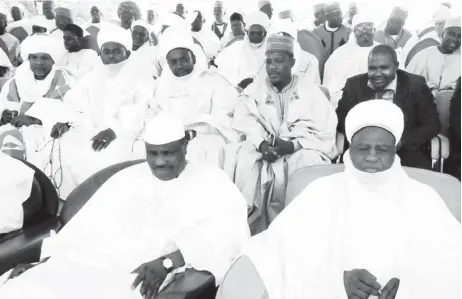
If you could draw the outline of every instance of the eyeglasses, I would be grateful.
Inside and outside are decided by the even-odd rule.
[[[354,28],[354,31],[365,32],[374,32],[375,30],[375,26],[373,25],[359,25]]]

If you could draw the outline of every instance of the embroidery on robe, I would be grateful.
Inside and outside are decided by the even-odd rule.
[[[265,101],[265,105],[269,105],[274,107],[275,105],[275,103],[273,99],[270,95],[268,95]]]
[[[291,95],[290,100],[290,102],[295,101],[300,99],[298,98],[300,98],[298,93],[296,92],[295,92]]]
[[[326,46],[327,46],[325,41],[324,40],[323,38],[321,41],[321,42],[324,48],[326,48]]]

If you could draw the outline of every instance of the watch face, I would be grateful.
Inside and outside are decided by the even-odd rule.
[[[172,268],[173,267],[173,263],[172,263],[171,259],[167,258],[163,260],[163,264],[164,268],[166,268],[168,270]]]

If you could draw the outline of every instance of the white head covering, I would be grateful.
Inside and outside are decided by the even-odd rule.
[[[30,36],[25,40],[23,42],[21,46],[21,56],[25,61],[30,54],[40,53],[44,53],[49,54],[55,63],[58,63],[64,53],[62,45],[58,43],[55,39],[48,35],[35,34],[35,35]]]
[[[185,127],[180,119],[166,112],[162,112],[146,122],[144,137],[143,138],[146,143],[154,145],[162,145],[177,141],[185,138]]]
[[[160,17],[160,23],[165,26],[174,27],[181,27],[189,31],[191,28],[190,24],[184,19],[177,15],[173,13],[168,13]]]
[[[258,4],[258,8],[259,10],[266,5],[271,4],[271,1],[267,0],[259,0]]]
[[[274,32],[277,33],[283,32],[289,34],[295,39],[297,39],[297,29],[295,25],[291,20],[287,19],[284,19],[280,20],[276,23],[275,24]]]
[[[186,21],[191,24],[193,23],[198,16],[200,12],[199,10],[194,10],[193,12],[189,13],[188,14],[186,17]]]
[[[452,17],[447,20],[445,24],[444,29],[445,31],[447,28],[454,27],[461,27],[461,17],[459,16],[455,17]]]
[[[144,28],[148,31],[149,35],[153,32],[153,26],[152,26],[146,22],[141,20],[137,20],[132,23],[132,24],[131,28],[133,31],[134,27],[139,26]]]
[[[402,110],[396,105],[386,100],[370,100],[358,104],[351,109],[346,118],[345,123],[345,130],[347,139],[350,143],[355,133],[366,127],[379,127],[388,131],[395,136],[396,144],[400,141],[404,128],[404,116]]]
[[[373,18],[372,18],[368,15],[363,13],[359,13],[355,15],[352,20],[352,27],[353,29],[357,26],[364,23],[375,23]]]
[[[105,43],[109,42],[113,42],[118,43],[124,46],[128,50],[132,51],[132,38],[129,30],[126,30],[119,26],[112,24],[107,23],[102,26],[97,38],[98,44],[101,48]]]
[[[166,57],[169,52],[174,49],[179,48],[183,48],[188,49],[192,51],[194,50],[194,41],[191,32],[187,31],[180,27],[168,27],[164,32],[160,41],[159,47],[160,47],[161,56]]]
[[[435,23],[440,22],[444,22],[450,18],[451,16],[451,9],[443,5],[440,5],[438,9],[435,12],[432,17],[433,17],[433,20]]]
[[[270,24],[270,20],[266,14],[262,12],[258,11],[259,12],[254,12],[245,17],[245,21],[247,26],[247,30],[250,30],[251,26],[256,25],[260,25],[264,27],[266,31],[268,31]]]

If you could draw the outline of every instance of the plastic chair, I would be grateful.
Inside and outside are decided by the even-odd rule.
[[[441,197],[450,211],[459,222],[461,221],[461,182],[449,175],[421,169],[408,167],[404,167],[407,174],[412,178],[433,188]],[[286,206],[302,192],[310,183],[319,178],[341,172],[345,169],[343,164],[330,164],[332,165],[327,165],[308,167],[303,168],[296,171],[289,177],[289,180],[286,195]]]
[[[427,38],[420,41],[415,45],[413,47],[408,54],[405,61],[405,67],[407,67],[411,60],[421,51],[429,47],[439,45],[439,43],[435,40],[432,38]]]
[[[445,136],[448,136],[449,125],[450,109],[450,103],[455,91],[456,90],[441,90],[443,91],[438,91],[435,95],[435,102],[437,109],[439,118],[441,125],[441,134]]]
[[[302,30],[297,32],[297,41],[299,42],[301,49],[313,55],[318,59],[319,63],[319,69],[321,76],[321,80],[322,82],[322,77],[324,73],[324,67],[329,55],[322,44],[321,39],[313,33],[307,30]]]
[[[443,173],[444,160],[446,160],[449,156],[449,139],[443,135],[439,134],[439,135],[431,139],[431,148],[432,168],[441,173]],[[338,154],[339,155],[336,160],[336,163],[342,163],[342,156],[344,152],[345,146],[345,136],[343,133],[337,132],[336,139],[336,143]]]

